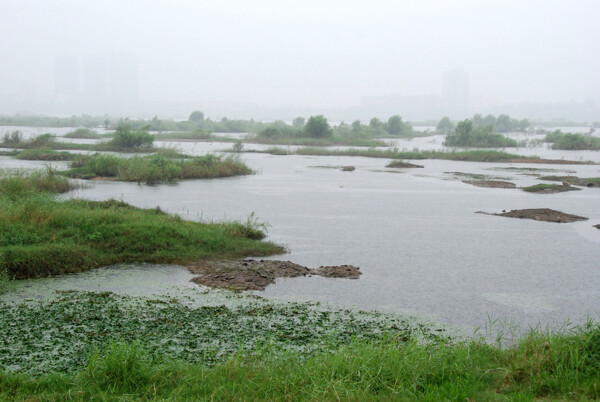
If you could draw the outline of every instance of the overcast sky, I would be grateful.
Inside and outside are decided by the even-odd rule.
[[[593,99],[600,103],[600,0],[503,0],[335,1],[323,0],[283,1],[216,0],[212,1],[142,0],[137,1],[115,0],[0,0],[0,93],[15,93],[27,82],[34,84],[38,96],[52,96],[55,84],[54,70],[56,56],[61,55],[82,59],[90,55],[131,54],[137,62],[139,99],[145,100],[218,101],[247,101],[266,105],[342,107],[357,104],[361,96],[439,94],[442,86],[442,72],[460,67],[468,73],[471,93],[498,102],[578,100]]]

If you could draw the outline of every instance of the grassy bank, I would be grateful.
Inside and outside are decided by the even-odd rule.
[[[428,159],[435,159],[484,162],[504,162],[520,160],[533,159],[538,157],[523,156],[500,151],[488,150],[452,151],[416,150],[410,151],[401,151],[396,148],[387,150],[371,149],[353,149],[337,150],[307,147],[294,150],[289,150],[278,147],[274,147],[261,151],[247,151],[250,152],[263,152],[276,155],[290,155],[294,154],[299,155],[330,156],[351,156],[394,159],[407,159],[411,160]]]
[[[145,156],[136,156],[129,158],[100,154],[78,156],[71,164],[72,169],[66,172],[69,176],[87,179],[98,177],[107,177],[122,181],[143,182],[149,184],[154,184],[164,182],[173,182],[185,179],[202,179],[226,177],[251,174],[253,171],[235,157],[222,157],[210,155],[180,159],[176,158],[173,152],[162,152],[157,155]]]
[[[0,256],[0,271],[4,271],[12,278],[29,278],[83,271],[88,269],[120,262],[182,263],[204,258],[229,258],[253,255],[268,255],[284,252],[283,248],[272,243],[258,241],[264,237],[259,224],[231,222],[214,224],[186,221],[157,209],[138,209],[123,202],[112,200],[99,202],[83,200],[56,201],[49,193],[64,192],[72,188],[67,179],[50,173],[36,173],[29,175],[5,176],[0,179]]]
[[[564,334],[533,331],[508,349],[476,341],[453,341],[438,337],[419,341],[404,329],[380,332],[390,321],[364,321],[344,311],[326,313],[298,303],[281,309],[264,303],[235,310],[221,306],[191,308],[177,301],[155,300],[133,300],[107,293],[96,294],[71,292],[62,294],[58,301],[46,304],[0,305],[3,313],[0,322],[4,329],[12,322],[10,337],[1,344],[4,358],[0,378],[0,398],[8,400],[43,399],[104,400],[108,399],[199,400],[475,400],[593,399],[600,397],[598,382],[600,366],[600,327],[592,323]],[[219,356],[223,343],[233,347]],[[40,329],[40,320],[48,324]]]
[[[17,153],[15,156],[15,158],[23,160],[32,160],[55,161],[69,161],[75,159],[76,155],[75,154],[63,151],[59,152],[48,148],[40,148],[38,149],[26,149]]]
[[[38,149],[63,150],[81,150],[134,153],[150,153],[156,150],[152,145],[153,137],[144,130],[133,132],[128,127],[118,127],[112,139],[108,141],[95,144],[86,144],[70,143],[57,141],[54,135],[48,133],[29,139],[24,139],[21,133],[17,131],[11,133],[7,133],[0,144],[0,147],[30,150]]]

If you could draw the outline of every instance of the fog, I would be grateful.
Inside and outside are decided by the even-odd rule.
[[[207,1],[88,1],[62,0],[50,1],[0,0],[0,114],[24,111],[43,113],[150,113],[182,115],[192,107],[234,113],[255,113],[257,118],[273,114],[291,115],[309,110],[340,111],[385,114],[392,110],[409,118],[436,118],[443,114],[468,115],[495,107],[522,111],[555,108],[544,117],[600,119],[600,51],[600,3],[596,0],[560,1],[553,0],[509,1],[462,0],[436,1],[304,1],[300,2],[223,0]],[[577,117],[567,108],[588,110]]]

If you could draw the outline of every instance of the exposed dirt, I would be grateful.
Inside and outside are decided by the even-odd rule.
[[[195,283],[216,288],[224,288],[236,290],[263,290],[269,285],[275,282],[275,278],[319,275],[323,277],[357,279],[362,274],[359,268],[351,265],[331,266],[323,266],[313,269],[287,261],[265,260],[238,260],[234,261],[201,261],[192,266],[188,267],[191,273],[200,275],[190,280]]]
[[[539,221],[543,221],[561,223],[568,223],[578,221],[587,220],[590,218],[565,213],[550,209],[545,208],[541,209],[532,209],[512,210],[508,212],[503,211],[502,213],[489,213],[481,211],[475,212],[488,215],[500,216],[524,219],[531,219]]]
[[[505,181],[493,180],[463,180],[463,182],[469,184],[480,187],[497,188],[514,188],[517,186],[513,183]]]
[[[402,161],[393,161],[386,165],[386,167],[391,168],[424,168],[424,166],[410,163]]]
[[[594,225],[595,228],[600,229],[600,224],[596,224],[598,225]]]

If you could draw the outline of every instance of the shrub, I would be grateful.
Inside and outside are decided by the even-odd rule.
[[[111,145],[122,148],[148,148],[152,146],[154,139],[152,135],[148,133],[148,128],[147,126],[134,131],[127,125],[121,125],[116,128],[114,138],[108,143]]]

